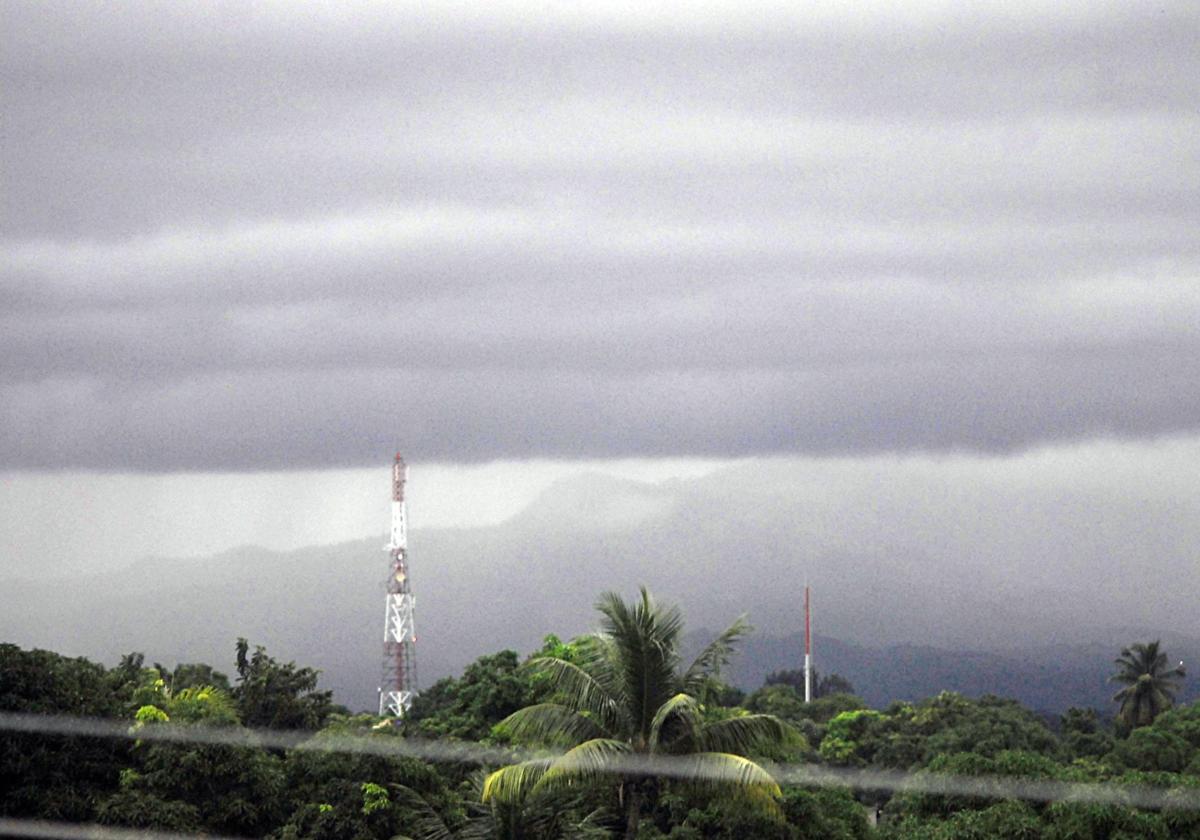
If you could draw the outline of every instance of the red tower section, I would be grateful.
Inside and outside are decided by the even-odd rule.
[[[408,468],[400,454],[396,454],[392,469],[392,520],[389,544],[385,547],[390,557],[390,568],[386,586],[386,599],[383,676],[380,689],[379,714],[386,716],[403,717],[410,707],[417,689],[415,647],[414,600],[409,573],[407,551],[407,532],[405,490]]]

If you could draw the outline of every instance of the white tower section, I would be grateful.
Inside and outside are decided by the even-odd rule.
[[[416,692],[415,628],[414,617],[415,598],[411,590],[407,561],[407,536],[406,505],[404,495],[407,478],[407,467],[401,456],[396,454],[392,471],[392,510],[390,540],[385,548],[391,556],[391,567],[386,587],[387,591],[385,612],[383,677],[380,690],[379,715],[401,718],[407,713]]]
[[[813,671],[812,666],[811,623],[810,600],[810,589],[806,583],[804,591],[805,625],[804,681],[804,694],[806,703],[812,702],[813,687],[812,682]]]

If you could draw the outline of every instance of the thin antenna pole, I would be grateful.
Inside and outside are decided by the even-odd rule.
[[[806,583],[804,591],[805,625],[804,685],[805,703],[810,703],[812,699],[812,666],[811,643],[811,621],[810,588]]]

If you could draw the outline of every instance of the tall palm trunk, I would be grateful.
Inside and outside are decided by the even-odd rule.
[[[625,798],[626,816],[626,825],[625,836],[626,840],[636,840],[640,818],[643,797],[640,784],[636,781],[626,782]]]

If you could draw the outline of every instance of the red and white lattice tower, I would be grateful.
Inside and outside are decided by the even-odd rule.
[[[408,571],[406,509],[404,493],[407,476],[407,466],[400,454],[396,454],[392,470],[392,509],[390,542],[384,549],[390,553],[391,566],[387,584],[384,643],[384,662],[379,701],[379,715],[401,718],[408,712],[417,688],[415,650],[414,600]]]

